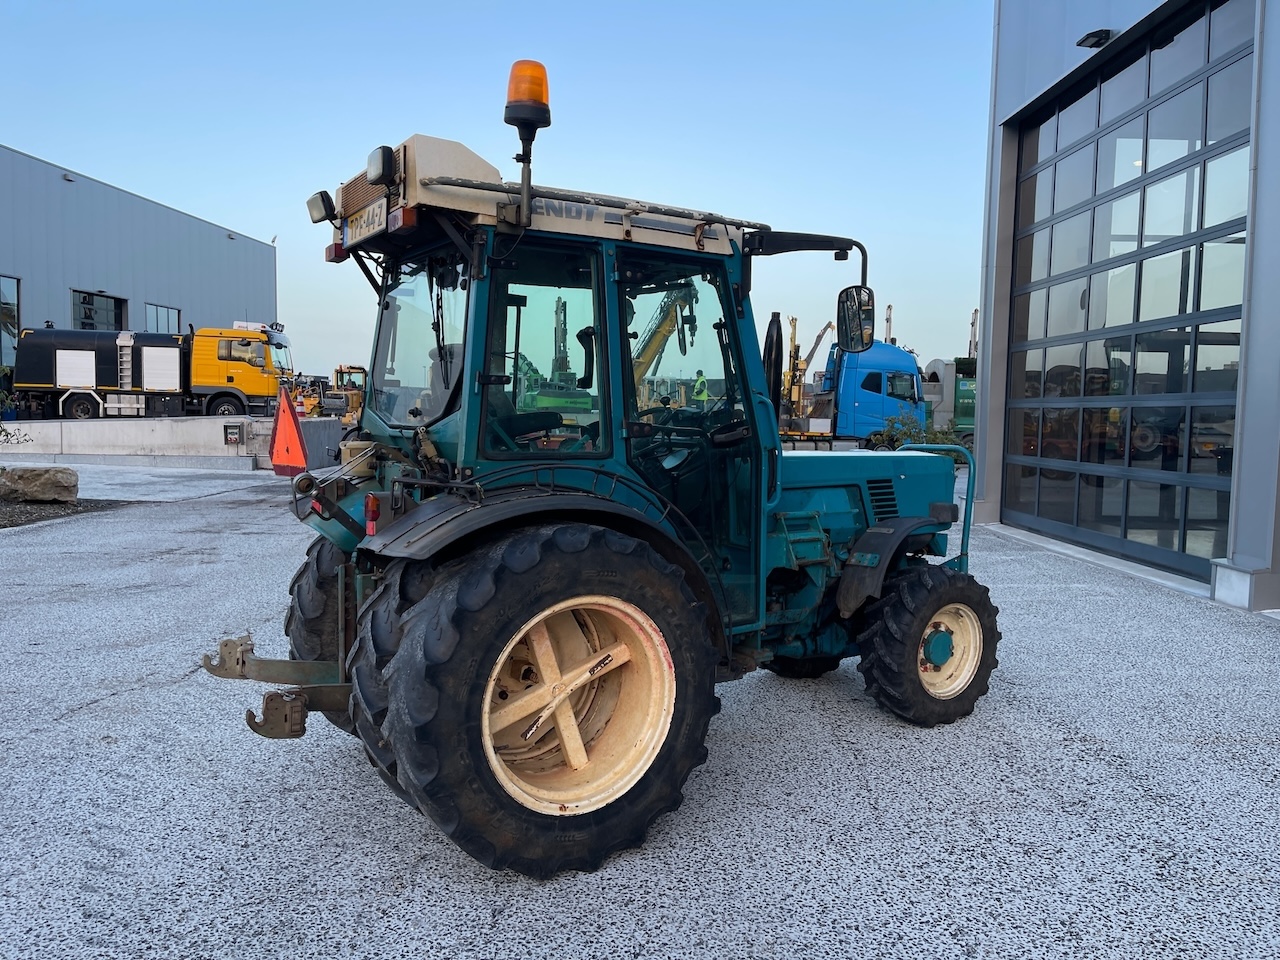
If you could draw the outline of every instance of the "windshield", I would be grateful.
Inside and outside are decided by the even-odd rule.
[[[390,269],[377,331],[371,376],[373,410],[390,425],[416,426],[436,420],[446,412],[449,397],[461,370],[467,299],[460,256],[450,248],[429,253],[404,261]]]
[[[277,373],[287,376],[292,374],[293,368],[288,341],[273,341],[269,343],[271,363]]]

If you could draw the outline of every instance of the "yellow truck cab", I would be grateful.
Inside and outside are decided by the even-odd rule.
[[[268,414],[273,413],[282,378],[289,381],[293,375],[288,339],[282,333],[283,325],[238,322],[231,328],[200,328],[191,335],[190,395],[201,404],[204,413],[219,416],[233,416],[245,413]]]

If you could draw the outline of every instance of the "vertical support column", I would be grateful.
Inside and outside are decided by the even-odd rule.
[[[1280,166],[1280,114],[1263,106],[1280,99],[1280,16],[1269,25],[1267,13],[1275,15],[1280,6],[1276,0],[1259,0],[1255,33],[1253,129],[1251,135],[1250,193],[1239,384],[1227,557],[1213,560],[1212,591],[1214,599],[1251,610],[1280,608],[1280,433],[1275,414],[1280,407],[1280,337],[1275,336],[1274,323],[1280,312],[1280,275],[1273,266],[1280,261],[1280,182],[1273,174]]]
[[[1015,198],[1017,183],[1018,133],[1013,125],[994,126],[990,141],[992,177],[988,184],[988,199],[984,233],[984,254],[977,376],[978,387],[974,412],[976,453],[975,522],[986,523],[999,521],[1003,482],[1002,468],[1007,384],[1007,363],[1009,343]]]

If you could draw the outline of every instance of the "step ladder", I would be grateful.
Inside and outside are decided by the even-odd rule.
[[[133,386],[133,354],[134,336],[132,332],[123,332],[118,335],[116,342],[118,353],[118,389],[123,390],[131,390]]]

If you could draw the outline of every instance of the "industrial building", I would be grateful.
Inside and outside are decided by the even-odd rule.
[[[979,519],[1018,527],[1209,583],[1214,598],[1249,609],[1280,608],[1280,339],[1271,328],[1280,310],[1280,244],[1280,23],[1265,31],[1267,14],[1280,15],[1277,0],[1036,0],[996,0],[979,368]]]
[[[194,327],[230,327],[236,320],[272,324],[276,319],[276,267],[274,246],[0,145],[0,366],[12,366],[17,331],[23,327],[179,332]]]

